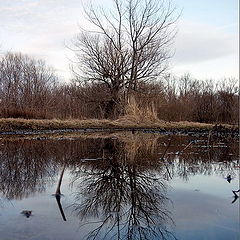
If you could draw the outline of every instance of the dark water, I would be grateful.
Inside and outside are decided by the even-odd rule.
[[[239,189],[238,139],[229,137],[220,138],[204,136],[163,136],[155,134],[137,133],[120,133],[108,135],[100,134],[93,135],[37,138],[33,139],[15,138],[1,138],[0,143],[0,240],[27,239],[37,240],[97,239],[223,239],[239,239],[239,198],[234,198],[232,191]],[[21,214],[23,210],[32,211],[29,215]]]

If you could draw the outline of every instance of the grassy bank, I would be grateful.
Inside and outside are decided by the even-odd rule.
[[[47,130],[70,129],[98,128],[111,129],[118,128],[123,129],[136,128],[159,129],[167,130],[172,129],[190,129],[203,130],[201,129],[209,130],[214,128],[215,124],[209,124],[193,122],[168,122],[159,120],[151,121],[140,121],[136,119],[124,117],[117,120],[100,120],[96,119],[80,120],[59,120],[55,119],[51,120],[45,120],[11,119],[13,118],[0,119],[0,131],[5,132],[21,130],[31,131],[38,130]],[[222,125],[228,129],[237,130],[237,126],[229,125]]]

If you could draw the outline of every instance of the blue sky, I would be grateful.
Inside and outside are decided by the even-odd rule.
[[[195,0],[176,0],[175,2],[178,7],[184,9],[183,16],[193,21],[197,21],[218,26],[235,23],[237,23],[238,15],[238,1],[236,0],[203,0],[199,1]]]
[[[178,23],[178,34],[175,40],[173,47],[175,54],[171,61],[170,70],[177,75],[181,75],[185,73],[189,73],[197,78],[209,78],[220,79],[226,77],[239,77],[238,40],[238,0],[175,0],[173,2],[179,11],[183,10],[182,14]],[[44,59],[55,68],[59,75],[66,79],[70,77],[70,73],[68,69],[69,59],[72,53],[64,46],[79,32],[78,24],[85,26],[88,24],[82,14],[82,2],[89,2],[86,0],[0,0],[0,49],[1,53],[8,51],[19,51]],[[97,4],[108,5],[111,0],[96,0],[92,2]]]

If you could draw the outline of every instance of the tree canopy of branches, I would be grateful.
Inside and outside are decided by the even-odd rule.
[[[107,117],[116,117],[121,110],[120,105],[121,102],[126,102],[133,91],[137,91],[140,83],[145,82],[149,82],[158,78],[167,68],[168,59],[171,57],[170,46],[176,33],[175,26],[177,18],[175,9],[170,2],[162,0],[113,0],[113,7],[108,13],[102,8],[96,9],[91,5],[85,9],[85,13],[89,22],[93,25],[94,31],[83,30],[73,42],[74,45],[73,50],[75,51],[78,63],[73,69],[77,79],[81,81],[104,85],[108,90],[110,94],[106,108]]]

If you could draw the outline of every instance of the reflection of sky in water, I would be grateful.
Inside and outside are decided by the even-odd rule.
[[[229,171],[211,173],[211,175],[194,174],[189,174],[187,181],[175,174],[173,178],[165,182],[167,186],[167,195],[171,201],[168,205],[168,209],[171,213],[175,226],[172,228],[177,239],[187,240],[194,239],[200,240],[205,239],[218,239],[222,240],[229,239],[238,239],[239,235],[239,198],[235,203],[231,204],[233,197],[232,190],[236,190],[239,188],[238,169],[231,169],[231,174],[235,176],[229,184],[224,177]],[[55,197],[51,195],[56,191],[58,176],[54,176],[54,181],[46,187],[46,191],[40,193],[36,192],[26,198],[19,200],[7,200],[3,198],[0,202],[0,235],[2,239],[18,239],[51,240],[56,239],[60,240],[71,239],[81,239],[90,231],[99,224],[90,223],[99,219],[88,217],[89,224],[83,225],[86,221],[86,219],[78,219],[71,206],[76,200],[74,197],[77,191],[77,182],[70,186],[70,180],[74,179],[72,175],[74,167],[71,166],[64,174],[61,191],[64,195],[60,199],[68,222],[63,222]],[[24,209],[33,210],[33,216],[26,218],[19,213]],[[103,228],[102,232],[103,236],[107,229]],[[151,239],[161,239],[158,236]],[[93,156],[92,150],[89,158]],[[215,161],[214,165],[219,166]],[[80,175],[79,179],[84,180]],[[84,157],[89,157],[86,153]],[[178,165],[180,161],[175,161]],[[161,179],[161,174],[157,173]],[[102,239],[100,237],[95,239]]]
[[[223,239],[221,240],[230,239],[239,239],[239,199],[233,204],[230,203],[234,200],[232,190],[237,190],[239,187],[238,171],[235,169],[236,177],[229,183],[221,176],[213,174],[214,175],[197,175],[190,177],[187,182],[178,177],[177,177],[170,181],[171,189],[169,193],[174,205],[174,210],[173,210],[176,227],[176,236],[182,239]]]
[[[171,193],[171,199],[173,200],[174,208],[174,217],[175,223],[177,227],[177,236],[182,237],[182,239],[192,239],[198,236],[197,240],[198,239],[237,239],[238,223],[239,219],[238,210],[238,202],[234,205],[231,204],[230,192],[227,197],[217,197],[213,195],[207,194],[202,194],[201,192],[197,192],[188,190],[182,191],[177,190]],[[223,231],[225,235],[229,235],[229,238],[223,238]]]
[[[223,177],[214,175],[210,176],[206,175],[202,176],[203,175],[196,175],[192,177],[191,177],[188,182],[183,181],[179,178],[175,178],[172,182],[171,180],[171,186],[176,189],[201,191],[199,192],[203,193],[220,197],[224,196],[228,196],[228,194],[230,198],[232,195],[232,190],[236,190],[239,188],[239,184],[238,177],[236,177],[232,180],[230,184],[226,181]]]

